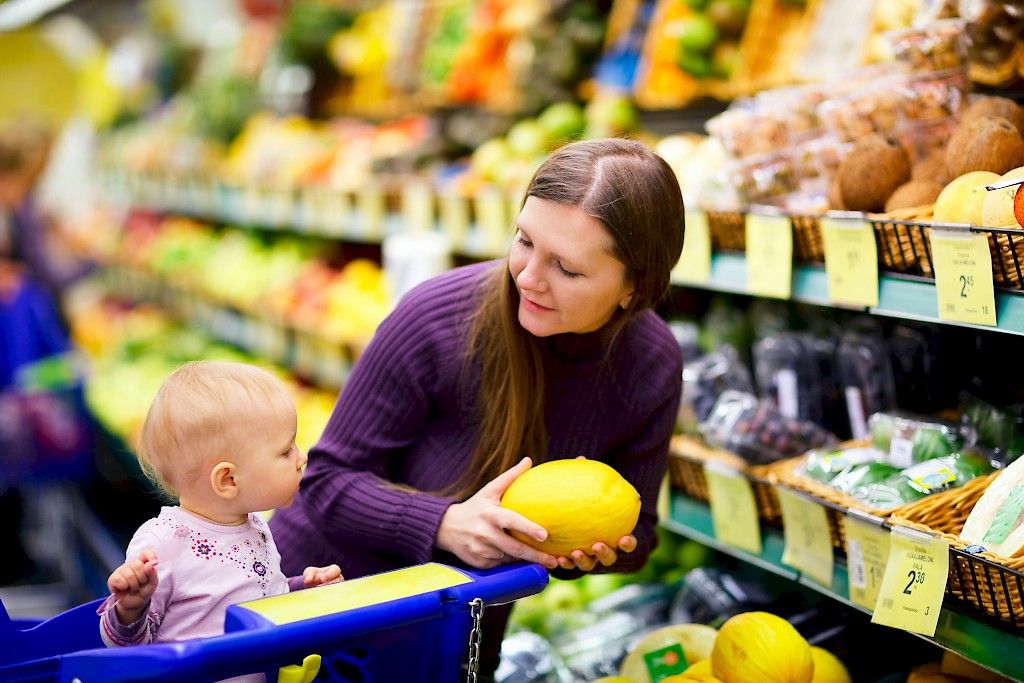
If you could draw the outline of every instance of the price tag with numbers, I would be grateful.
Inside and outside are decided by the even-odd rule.
[[[707,214],[699,211],[686,211],[685,216],[685,234],[681,257],[673,271],[672,276],[673,281],[684,283],[704,284],[710,279],[712,249]]]
[[[727,466],[716,462],[709,462],[704,467],[715,537],[725,543],[756,555],[760,555],[762,546],[755,498],[749,481],[742,474]]]
[[[968,232],[932,229],[931,244],[935,272],[939,319],[992,326],[997,325],[991,257],[987,236]]]
[[[877,306],[879,301],[877,251],[873,231],[869,223],[861,219],[839,218],[822,218],[821,225],[824,247],[829,298],[833,303],[870,307]]]
[[[948,566],[948,544],[944,539],[894,525],[890,538],[890,550],[886,569],[872,618],[872,622],[928,636],[935,634],[947,580]]]
[[[746,245],[747,291],[754,295],[783,299],[790,298],[792,283],[792,236],[791,221],[789,217],[784,216],[751,214],[746,214],[745,233]]]
[[[833,578],[833,554],[830,529],[826,512],[823,506],[783,487],[776,487],[782,513],[785,546],[782,561],[799,570],[821,585],[831,587]]]
[[[876,522],[863,520],[852,514],[847,514],[844,520],[849,574],[849,598],[856,604],[872,611],[876,603],[889,556],[890,540],[890,533]]]

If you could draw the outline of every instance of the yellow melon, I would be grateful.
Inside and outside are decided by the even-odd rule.
[[[715,677],[726,683],[812,683],[814,666],[810,646],[791,624],[778,616],[763,612],[748,612],[731,617],[719,631],[711,656],[712,669]]]
[[[1014,185],[1007,188],[987,192],[982,207],[982,225],[988,227],[1018,227],[1013,210],[1013,202],[1018,186]],[[1019,167],[1006,172],[999,180],[1007,180],[1024,178],[1024,167]]]
[[[636,489],[613,468],[599,461],[584,459],[570,459],[546,462],[530,469],[516,479],[503,495],[501,505],[522,515],[545,529],[549,536],[542,542],[514,531],[515,537],[537,549],[555,556],[569,556],[574,549],[588,550],[597,542],[602,542],[614,549],[622,537],[633,532],[639,516],[641,501]]]
[[[999,179],[999,174],[987,171],[972,171],[955,178],[943,188],[936,199],[933,211],[934,221],[982,225],[981,209],[987,193],[984,186]]]
[[[812,683],[852,683],[851,677],[842,662],[830,652],[818,647],[811,646],[811,654],[814,666]]]
[[[718,632],[712,627],[699,624],[679,624],[664,627],[647,634],[637,643],[622,662],[619,673],[623,676],[641,683],[650,683],[651,679],[646,661],[646,655],[677,645],[681,648],[689,668],[683,673],[689,673],[692,668],[700,662],[709,658]]]

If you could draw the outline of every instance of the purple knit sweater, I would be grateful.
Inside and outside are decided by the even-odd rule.
[[[440,522],[452,498],[389,487],[389,481],[427,492],[440,490],[458,478],[473,451],[478,428],[477,395],[480,374],[464,370],[468,323],[484,275],[492,268],[506,266],[492,262],[455,269],[414,288],[385,320],[351,374],[319,443],[310,452],[308,467],[295,503],[274,515],[270,523],[287,575],[306,567],[338,563],[347,579],[433,560],[457,564],[458,560],[434,547]],[[681,354],[666,324],[653,311],[644,311],[629,322],[608,355],[598,333],[558,335],[545,340],[546,420],[549,437],[548,460],[582,455],[609,463],[634,485],[642,497],[642,510],[636,534],[639,549],[623,555],[610,570],[627,572],[639,569],[655,545],[656,499],[666,467],[666,457],[681,392]]]

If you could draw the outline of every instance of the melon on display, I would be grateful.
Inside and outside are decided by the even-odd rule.
[[[1024,556],[1024,471],[1024,458],[1019,458],[998,474],[981,497],[968,517],[960,535],[967,542],[980,545],[993,553],[1007,557]]]

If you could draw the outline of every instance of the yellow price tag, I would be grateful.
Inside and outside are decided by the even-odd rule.
[[[997,325],[991,257],[987,237],[983,235],[932,229],[931,242],[938,302],[938,314],[940,319],[973,324]]]
[[[860,219],[824,218],[821,222],[829,297],[833,303],[870,307],[877,306],[879,302],[877,249],[872,228],[868,222]]]
[[[890,537],[890,552],[882,584],[872,618],[872,622],[932,637],[936,630],[948,573],[948,544],[944,539],[901,527],[893,527]]]
[[[383,192],[379,187],[370,185],[362,188],[358,193],[358,205],[361,213],[362,235],[365,239],[375,239],[380,238],[386,213],[386,206]]]
[[[441,196],[439,209],[442,230],[450,236],[453,248],[457,251],[462,248],[469,228],[469,208],[468,201],[463,197],[454,193],[448,193]]]
[[[831,587],[833,579],[833,554],[830,530],[825,507],[783,487],[776,487],[782,513],[785,546],[782,561],[799,570],[823,586]]]
[[[506,207],[506,203],[504,195],[496,191],[484,191],[476,196],[474,204],[477,227],[483,235],[484,249],[487,254],[496,256],[505,250],[505,244],[510,232]]]
[[[433,230],[434,216],[433,195],[427,183],[412,183],[405,186],[402,191],[402,211],[405,230],[423,232]]]
[[[681,257],[672,273],[672,280],[676,282],[700,284],[706,283],[710,279],[712,250],[707,216],[705,212],[687,211],[685,215],[685,234]]]
[[[856,604],[872,611],[875,606],[884,575],[890,551],[890,533],[880,526],[848,514],[844,519],[849,576],[849,598]]]
[[[735,470],[719,463],[710,462],[704,465],[704,472],[708,488],[709,500],[715,537],[725,543],[759,556],[762,548],[756,504],[750,482],[741,474]]]
[[[748,292],[755,295],[783,299],[788,299],[791,293],[792,279],[792,235],[791,222],[789,217],[752,214],[747,214],[745,223],[747,280]]]

